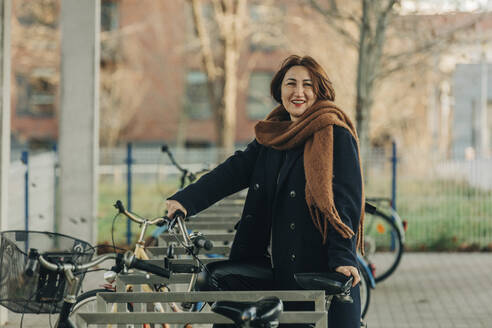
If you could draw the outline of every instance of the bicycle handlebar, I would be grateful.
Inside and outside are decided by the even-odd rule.
[[[135,268],[151,273],[155,274],[162,277],[169,278],[171,274],[172,273],[168,270],[159,266],[157,266],[147,262],[147,261],[136,258],[134,254],[130,252],[126,252],[124,256],[124,261],[127,266],[131,268]]]
[[[169,149],[169,148],[166,144],[162,144],[161,151],[166,153],[168,156],[171,162],[181,173],[181,184],[180,188],[184,187],[186,183],[186,178],[188,178],[189,182],[192,183],[198,178],[196,176],[209,171],[209,169],[204,169],[197,172],[192,172],[184,168],[177,163],[172,153]]]
[[[161,148],[161,151],[166,153],[168,156],[173,165],[177,167],[180,172],[185,173],[192,173],[190,172],[180,166],[175,160],[173,154],[171,153],[167,144],[163,144]]]
[[[40,263],[42,267],[51,271],[60,271],[58,272],[69,270],[74,272],[86,270],[99,264],[109,259],[116,259],[119,254],[115,253],[110,253],[97,257],[93,260],[87,263],[81,265],[77,265],[70,263],[56,264],[49,262],[42,254],[37,254],[36,259]],[[28,272],[27,270],[32,266],[29,262],[33,263],[32,262],[34,259],[32,248],[29,253],[29,260],[27,265],[26,266],[26,273],[28,275],[34,272]]]
[[[59,263],[55,264],[50,262],[42,255],[38,253],[36,249],[31,249],[29,252],[28,261],[26,265],[25,274],[31,278],[36,270],[35,263],[40,263],[42,267],[50,271],[63,272],[69,271],[76,272],[84,271],[101,263],[109,259],[122,259],[127,268],[134,268],[158,275],[162,277],[169,278],[171,274],[169,270],[166,269],[136,258],[133,252],[128,251],[124,254],[113,253],[102,255],[87,263],[80,265],[69,263]]]
[[[210,250],[213,248],[213,243],[208,239],[202,235],[197,235],[193,240],[193,244],[198,248],[204,248],[204,249],[209,251]]]
[[[143,224],[143,223],[147,222],[148,225],[161,225],[167,222],[165,217],[158,217],[150,220],[148,219],[138,217],[131,213],[126,210],[120,200],[117,200],[115,204],[114,203],[114,207],[118,209],[119,213],[123,214],[129,219],[139,224]]]

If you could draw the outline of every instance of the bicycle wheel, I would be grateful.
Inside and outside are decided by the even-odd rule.
[[[113,290],[103,289],[96,289],[85,292],[77,297],[76,302],[71,311],[70,317],[74,315],[78,312],[97,312],[97,306],[96,301],[97,293],[108,292],[114,292]]]
[[[359,283],[360,294],[361,306],[361,317],[364,318],[367,312],[370,302],[370,291],[369,278],[367,275],[366,271],[362,270],[360,270],[361,277],[361,281]]]
[[[114,292],[113,290],[103,289],[95,289],[86,292],[82,294],[77,297],[76,302],[71,311],[70,316],[71,320],[75,322],[75,317],[76,313],[97,312],[97,293],[108,292]],[[116,306],[114,303],[114,307],[114,312],[116,312]],[[113,326],[107,325],[108,328]]]
[[[400,231],[390,216],[389,216],[377,210],[374,214],[366,213],[365,226],[364,246],[366,251],[364,257],[371,267],[374,273],[375,282],[379,282],[385,279],[394,272],[400,262],[403,251],[403,244]]]

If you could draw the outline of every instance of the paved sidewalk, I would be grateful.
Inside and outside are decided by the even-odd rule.
[[[366,320],[369,328],[424,328],[428,327],[485,328],[492,327],[492,253],[408,253],[403,256],[400,266],[395,273],[376,287],[372,292],[371,302]],[[23,327],[49,327],[47,315],[25,315]],[[19,327],[21,315],[11,314],[9,318],[9,323],[6,327]],[[86,282],[97,287],[100,280],[91,276]]]
[[[382,282],[373,290],[370,307],[366,319],[369,328],[379,328],[468,327],[472,328],[487,327],[492,327],[492,253],[409,253],[403,255],[402,262],[396,272],[386,280]]]

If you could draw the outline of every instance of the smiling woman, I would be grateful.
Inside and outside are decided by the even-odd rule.
[[[214,262],[199,276],[196,286],[197,290],[289,290],[302,289],[295,280],[295,275],[302,272],[321,274],[335,271],[353,278],[351,292],[353,303],[332,302],[329,312],[329,327],[359,328],[361,312],[359,285],[360,278],[357,266],[356,247],[362,245],[363,201],[364,201],[357,135],[353,124],[346,114],[333,103],[335,96],[333,87],[324,70],[312,57],[288,56],[274,76],[270,85],[271,94],[279,104],[265,119],[258,122],[255,127],[256,138],[242,151],[238,151],[219,166],[170,198],[166,202],[169,217],[173,217],[178,209],[191,216],[205,209],[224,197],[249,187],[243,212],[231,250],[229,260]],[[285,308],[289,310],[310,310],[296,304],[286,303]]]

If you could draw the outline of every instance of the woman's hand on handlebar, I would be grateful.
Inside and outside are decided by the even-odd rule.
[[[340,266],[335,268],[335,271],[343,274],[348,277],[353,276],[353,280],[352,287],[356,286],[360,281],[361,280],[360,277],[358,269],[353,266]]]
[[[178,201],[174,200],[166,200],[165,205],[166,203],[167,210],[167,214],[166,214],[168,218],[173,219],[174,217],[174,215],[177,210],[181,210],[184,214],[186,217],[187,215],[187,211]]]

